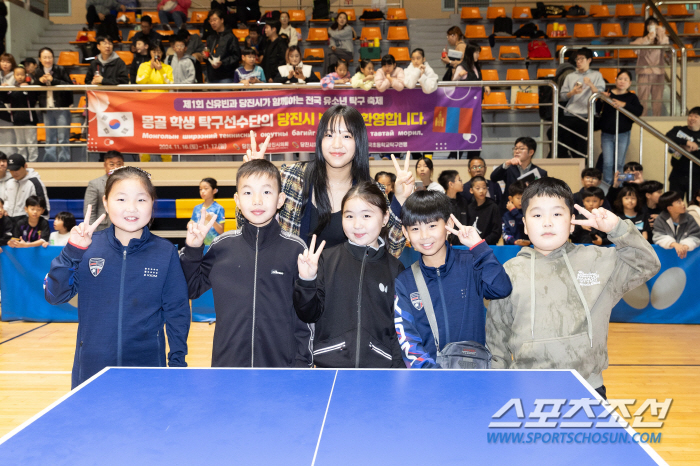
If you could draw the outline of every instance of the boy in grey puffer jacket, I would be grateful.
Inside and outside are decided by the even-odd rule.
[[[576,369],[601,396],[606,396],[602,373],[608,366],[607,345],[608,325],[612,309],[626,292],[644,283],[659,271],[660,263],[653,249],[629,220],[623,221],[603,207],[589,212],[579,206],[575,206],[586,219],[573,220],[573,194],[563,180],[544,178],[534,182],[526,189],[522,199],[525,229],[535,249],[524,248],[503,266],[513,283],[513,292],[508,298],[491,301],[486,319],[486,342],[493,355],[493,367],[517,369]],[[576,224],[591,227],[607,233],[616,248],[576,245],[568,242],[568,236]]]

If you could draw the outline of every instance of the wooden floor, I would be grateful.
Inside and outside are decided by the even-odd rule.
[[[628,324],[610,324],[609,341],[610,368],[603,374],[609,398],[638,400],[629,411],[633,414],[647,397],[662,400],[672,397],[673,403],[663,427],[659,429],[637,429],[662,434],[662,442],[651,446],[671,465],[695,466],[700,464],[700,356],[696,350],[700,335],[700,326]],[[46,407],[69,391],[77,324],[6,323],[0,321],[0,437]],[[210,363],[214,326],[206,323],[193,323],[190,331],[188,363],[190,367],[209,367]]]

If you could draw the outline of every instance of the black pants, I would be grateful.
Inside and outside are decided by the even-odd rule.
[[[683,200],[687,198],[688,204],[694,199],[692,195],[696,194],[700,186],[700,173],[696,173],[696,169],[693,172],[693,181],[692,192],[688,194],[689,182],[689,176],[675,177],[669,177],[669,189],[679,194]]]
[[[96,36],[104,35],[109,37],[116,42],[120,42],[121,40],[119,29],[114,15],[109,14],[105,16],[104,20],[100,20],[99,16],[93,4],[87,9],[86,19],[89,28],[92,29],[95,23],[101,22],[101,23],[96,32]]]
[[[607,393],[605,385],[602,385],[594,390],[605,400],[607,400],[607,396],[606,395]]]
[[[575,116],[565,115],[560,115],[558,137],[560,142],[574,149],[582,154],[587,154],[588,148],[587,140],[583,139],[587,137],[588,123]],[[560,144],[558,148],[558,158],[582,158],[586,155],[580,155],[571,151]],[[561,126],[564,126],[569,129],[561,129]],[[570,130],[574,131],[577,134],[572,134]]]
[[[454,151],[449,153],[448,158],[449,159],[461,159],[466,157],[466,159],[470,159],[477,158],[481,156],[481,151],[477,150],[478,151]]]

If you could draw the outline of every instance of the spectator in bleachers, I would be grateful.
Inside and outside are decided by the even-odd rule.
[[[559,141],[577,152],[560,146],[558,157],[586,157],[588,145],[586,139],[588,123],[580,118],[588,118],[588,99],[594,93],[605,90],[605,82],[600,72],[590,69],[593,55],[590,49],[584,47],[575,52],[577,70],[567,76],[560,90],[560,101],[566,104],[566,109],[559,120],[560,127],[564,126],[570,130],[559,131]]]
[[[37,67],[37,62],[33,57],[28,57],[23,60],[22,65],[26,72],[26,82],[31,85],[36,85],[34,77]]]
[[[695,192],[692,200],[691,200],[687,210],[689,214],[700,226],[700,189]]]
[[[257,53],[255,49],[249,48],[244,48],[241,53],[241,58],[242,66],[237,69],[235,73],[233,82],[236,83],[249,84],[266,83],[265,74],[262,68],[256,65]]]
[[[470,180],[477,176],[485,177],[486,171],[486,162],[480,157],[470,158],[468,164],[468,168],[470,176]],[[501,200],[503,193],[498,182],[495,182],[487,179],[487,183],[488,191],[487,196],[500,206]],[[464,188],[461,194],[469,203],[473,197],[470,191],[471,185],[471,181],[467,181],[464,185]]]
[[[186,23],[188,18],[188,10],[191,5],[191,0],[161,0],[157,6],[158,14],[161,24],[168,26],[168,23],[172,21],[175,25],[174,32],[177,34],[184,23]],[[166,7],[170,9],[167,12],[165,9]]]
[[[203,244],[206,246],[211,245],[212,241],[224,233],[225,213],[225,209],[215,201],[215,196],[218,191],[217,186],[217,181],[212,178],[205,178],[200,182],[199,189],[199,193],[204,202],[194,208],[191,218],[190,223],[197,225],[204,215],[204,224],[208,224],[213,219],[215,219],[213,225],[205,235]],[[191,228],[188,223],[188,230]]]
[[[438,183],[432,181],[433,169],[433,161],[429,158],[424,156],[417,160],[415,168],[416,172],[416,176],[422,184],[424,190],[438,191],[444,194],[444,188]]]
[[[405,86],[405,79],[404,70],[396,65],[396,60],[390,53],[381,58],[381,68],[379,68],[375,74],[375,78],[374,82],[376,87],[379,92],[383,92],[390,88],[392,88],[398,91],[402,91]]]
[[[104,205],[103,201],[107,179],[112,171],[124,166],[124,160],[122,154],[117,151],[110,151],[105,154],[103,165],[106,174],[89,182],[84,196],[83,214],[86,215],[88,206],[92,206],[90,219],[84,219],[87,224],[92,225],[102,214],[106,214],[104,220],[96,227],[95,231],[100,231],[108,228],[111,224]]]
[[[101,85],[117,85],[129,83],[129,77],[127,68],[124,62],[113,50],[113,42],[108,36],[98,36],[96,40],[97,42],[97,47],[100,52],[90,64],[85,79],[86,84]]]
[[[178,33],[178,36],[184,39],[186,43],[186,50],[185,54],[194,57],[198,62],[204,61],[204,57],[203,53],[205,46],[199,34],[191,34],[186,28],[182,28]]]
[[[8,246],[15,248],[25,248],[42,246],[47,247],[50,235],[50,227],[47,219],[42,216],[46,209],[46,200],[42,197],[32,195],[27,198],[25,202],[25,215],[15,221],[13,234],[13,238],[8,242]]]
[[[5,191],[7,182],[12,179],[11,175],[8,171],[8,157],[4,152],[0,152],[0,199],[6,199]]]
[[[663,192],[664,185],[660,182],[655,180],[643,181],[639,186],[641,196],[645,199],[645,205],[648,215],[648,221],[650,229],[653,229],[654,221],[661,211],[658,205],[659,200],[664,191]]]
[[[292,84],[296,83],[300,84],[309,83],[316,83],[320,81],[313,71],[312,66],[304,64],[301,59],[301,51],[297,45],[288,47],[286,54],[286,64],[278,68],[279,75],[275,80],[275,82],[286,84]]]
[[[241,57],[240,48],[238,44],[238,40],[229,29],[225,28],[223,14],[218,10],[212,10],[209,15],[209,22],[214,32],[207,37],[207,46],[210,55],[207,61],[207,78],[209,83],[233,83],[234,75]]]
[[[40,178],[39,174],[33,169],[27,167],[26,159],[21,154],[11,154],[8,159],[8,169],[11,173],[12,179],[7,181],[5,188],[5,212],[16,221],[20,218],[26,216],[24,209],[27,198],[31,196],[37,196],[45,199],[46,206],[46,210],[43,215],[47,219],[49,218],[50,202],[48,197],[46,188]]]
[[[457,81],[482,81],[483,77],[480,66],[479,57],[481,46],[474,42],[468,40],[464,53],[464,57],[461,63],[456,68],[452,80]],[[480,156],[481,151],[476,150],[474,151],[460,151],[450,152],[447,158],[457,158],[461,159],[464,154],[469,159]],[[483,86],[483,95],[490,95],[490,86]],[[483,115],[482,120],[483,123]]]
[[[166,57],[165,64],[172,67],[173,77],[175,84],[191,84],[197,82],[195,58],[185,52],[187,51],[186,39],[182,36],[178,34],[172,42],[172,47],[175,53]]]
[[[4,54],[6,49],[5,44],[6,35],[8,27],[7,18],[8,12],[7,7],[4,1],[0,3],[0,54]]]
[[[297,46],[299,40],[296,29],[290,24],[290,18],[287,12],[283,11],[280,15],[280,22],[281,26],[280,29],[279,34],[285,34],[289,39],[288,44],[291,48],[291,46]]]
[[[502,236],[502,216],[498,205],[487,197],[488,190],[485,177],[475,177],[471,180],[471,186],[470,190],[473,197],[472,201],[468,204],[467,213],[467,225],[474,227],[482,238],[490,245],[496,245]]]
[[[351,79],[349,75],[347,62],[342,58],[335,63],[334,67],[334,71],[328,74],[321,79],[321,85],[324,90],[332,90],[335,84],[344,84],[349,83]]]
[[[529,137],[519,137],[515,142],[513,149],[513,157],[494,169],[490,177],[493,182],[503,181],[505,183],[504,192],[509,192],[509,186],[520,179],[525,174],[535,169],[539,172],[539,178],[546,178],[548,175],[546,171],[531,162],[536,151],[537,145],[536,141]],[[502,215],[507,211],[507,197],[502,196],[500,203]]]
[[[663,104],[663,98],[665,83],[665,59],[667,51],[659,49],[637,50],[638,59],[637,64],[637,94],[644,108],[644,116],[649,115],[648,99],[651,94],[653,116],[661,116]],[[633,45],[666,45],[670,43],[664,27],[660,26],[658,20],[650,16],[644,23],[645,35],[632,42]]]
[[[287,44],[283,38],[279,36],[280,26],[280,22],[275,20],[269,20],[264,27],[264,32],[267,40],[267,44],[261,60],[261,64],[268,82],[274,82],[274,80],[279,74],[278,67],[283,66],[286,62],[285,56],[287,48]]]
[[[659,200],[659,207],[662,211],[654,223],[653,232],[653,243],[658,245],[666,249],[675,249],[679,258],[684,259],[689,251],[696,249],[700,244],[700,227],[687,212],[683,199],[680,194],[674,191],[670,191],[663,194]]]
[[[627,151],[630,143],[631,130],[633,122],[630,118],[617,112],[617,108],[623,108],[636,116],[642,115],[643,108],[636,94],[628,91],[632,80],[630,72],[624,69],[618,73],[615,88],[605,94],[612,99],[615,105],[613,107],[601,100],[597,101],[597,108],[602,110],[600,118],[601,140],[603,163],[603,180],[610,186],[613,181],[613,175],[615,171],[621,171],[624,165]],[[617,128],[617,166],[615,166],[615,150],[616,130]]]
[[[254,48],[258,53],[258,57],[262,56],[265,51],[267,44],[265,37],[260,34],[259,25],[256,23],[248,25],[249,34],[245,39],[245,45],[250,48]]]
[[[396,178],[395,174],[384,171],[379,171],[381,172],[376,173],[374,178],[376,182],[384,186],[385,190],[384,191],[387,197],[390,201],[393,199],[393,195],[394,185]]]
[[[617,214],[623,220],[629,219],[642,234],[649,241],[651,232],[648,225],[648,215],[637,187],[633,185],[627,185],[620,190],[613,205],[614,209],[613,212]]]
[[[522,207],[522,196],[526,187],[525,183],[521,181],[517,181],[510,185],[508,195],[507,211],[502,217],[503,240],[505,245],[515,245],[523,247],[527,247],[531,244],[527,235],[524,231],[524,225]]]
[[[73,227],[76,226],[76,219],[72,213],[63,211],[65,212],[59,212],[55,217],[53,227],[55,231],[50,233],[48,243],[48,245],[55,246],[63,246],[67,245],[70,236],[70,232]]]
[[[354,55],[354,48],[353,41],[356,37],[356,33],[352,27],[348,24],[348,18],[346,13],[340,12],[336,17],[330,28],[328,28],[328,32],[330,47],[330,51],[326,51],[324,60],[322,73],[328,73],[333,69],[336,62],[341,59],[345,60],[348,63],[352,62]]]
[[[607,234],[604,232],[589,226],[576,225],[570,236],[572,243],[581,244],[593,244],[601,246],[612,244],[607,238]],[[583,207],[590,212],[594,209],[600,208],[603,204],[605,198],[605,194],[601,188],[593,187],[584,190],[582,194],[583,200]],[[586,218],[582,213],[576,213],[574,218],[581,220]]]
[[[11,109],[34,108],[36,105],[38,97],[37,92],[32,92],[20,89],[29,85],[26,81],[26,70],[21,66],[17,66],[14,71],[15,81],[18,84],[13,88],[7,88],[0,93],[0,101],[6,107],[10,109],[10,115],[15,135],[15,140],[17,144],[26,145],[31,145],[27,147],[16,147],[17,152],[26,157],[31,162],[36,162],[38,158],[37,136],[36,125],[39,122],[36,111],[16,110]]]
[[[613,185],[609,187],[606,195],[606,199],[610,204],[614,203],[620,190],[624,187],[630,185],[637,189],[644,181],[642,165],[635,161],[626,163],[623,167],[623,175],[616,171],[613,180]]]
[[[171,66],[162,62],[162,58],[163,52],[160,44],[152,44],[149,51],[151,59],[149,61],[142,63],[139,67],[137,74],[136,84],[148,85],[149,84],[170,84],[174,83],[173,70]],[[165,92],[160,90],[148,90],[142,92]]]
[[[143,39],[146,43],[151,44],[161,44],[164,38],[158,32],[153,29],[152,21],[151,17],[147,15],[143,15],[140,24],[141,30],[135,33],[132,39],[132,44],[136,43],[137,40]],[[132,45],[131,52],[135,52],[134,46]]]
[[[690,161],[670,148],[668,152],[672,154],[671,164],[672,168],[669,178],[670,190],[678,193],[683,198],[689,197],[689,195],[700,187],[700,168],[696,164],[692,164],[693,186],[690,192],[688,191],[690,170],[689,165]],[[689,152],[696,157],[700,157],[700,106],[691,109],[688,113],[686,126],[675,126],[665,134],[677,144],[683,147]]]
[[[365,90],[369,90],[373,87],[374,83],[374,66],[371,60],[365,59],[361,59],[357,70],[355,75],[351,79],[351,84],[353,88],[360,88]]]
[[[405,81],[405,87],[409,89],[413,89],[419,84],[424,93],[429,94],[435,92],[437,89],[438,76],[430,66],[425,59],[425,54],[424,50],[420,48],[415,48],[411,55],[411,62],[404,71]]]
[[[447,30],[447,39],[449,46],[454,48],[454,51],[462,54],[461,58],[457,59],[450,59],[447,50],[445,49],[441,58],[442,62],[445,63],[447,69],[441,81],[452,81],[455,69],[463,60],[465,55],[466,45],[462,31],[457,25],[452,27]]]
[[[16,61],[13,55],[8,53],[3,53],[0,57],[0,86],[15,86],[14,73],[14,69],[17,66]]]
[[[10,217],[6,215],[4,208],[4,201],[0,196],[0,246],[6,246],[10,240],[13,236],[15,226],[14,221]]]
[[[151,59],[150,50],[151,45],[145,38],[141,38],[133,42],[135,50],[129,70],[130,82],[132,84],[136,84],[136,79],[140,65],[150,60]]]
[[[602,179],[602,172],[596,168],[590,168],[584,168],[581,173],[581,182],[582,188],[577,192],[573,194],[574,203],[583,206],[583,201],[582,194],[584,190],[600,186]],[[603,207],[608,210],[613,211],[613,208],[607,197],[604,201]],[[615,196],[611,201],[615,202]]]
[[[463,189],[463,183],[457,170],[443,170],[438,177],[438,182],[443,188],[450,202],[450,206],[452,213],[460,223],[467,226],[468,218],[468,209],[469,203],[461,194]],[[461,245],[458,235],[449,235],[448,240],[452,245]]]
[[[126,7],[119,4],[117,0],[86,0],[86,20],[88,24],[88,29],[93,31],[95,23],[101,23],[97,31],[97,35],[104,35],[108,36],[114,41],[120,41],[120,34],[116,19],[112,12],[114,10],[126,11]]]
[[[70,133],[71,115],[69,110],[45,110],[43,114],[45,127],[46,141],[43,162],[67,162],[71,160],[70,148],[65,146],[56,148],[55,144],[70,144]],[[42,66],[36,70],[35,77],[36,83],[41,86],[72,85],[72,80],[65,68],[54,64],[54,53],[51,48],[45,47],[39,51],[39,59]],[[67,108],[73,105],[73,93],[69,91],[48,91],[38,93],[39,107],[44,108]],[[64,128],[48,128],[51,126],[64,126]]]

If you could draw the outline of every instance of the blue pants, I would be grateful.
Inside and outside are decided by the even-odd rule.
[[[166,12],[162,10],[158,10],[158,14],[161,24],[167,24],[171,21],[175,23],[175,27],[174,32],[177,33],[181,27],[183,23],[187,21],[185,14],[179,11]]]
[[[630,144],[630,137],[631,131],[622,133],[618,133],[618,155],[617,166],[615,169],[615,134],[601,132],[601,140],[603,163],[603,181],[612,186],[615,171],[623,172],[623,167],[625,163],[626,153]]]
[[[46,128],[46,140],[45,153],[43,161],[48,162],[68,162],[71,160],[70,147],[56,147],[55,144],[66,144],[70,143],[70,127],[64,128]],[[57,110],[53,111],[49,110],[44,113],[44,124],[47,126],[70,126],[71,120],[70,110]]]

